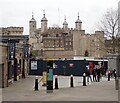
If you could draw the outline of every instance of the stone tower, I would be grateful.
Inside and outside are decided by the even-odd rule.
[[[29,22],[29,35],[32,36],[33,36],[34,32],[36,28],[36,20],[34,18],[33,11],[32,14],[32,18]]]
[[[66,21],[66,16],[63,23],[63,28],[65,31],[66,33],[68,29],[68,23]]]
[[[82,28],[82,22],[79,18],[79,12],[78,14],[78,18],[75,23],[75,29],[77,30],[81,30]]]
[[[82,55],[82,43],[81,42],[82,34],[86,34],[85,33],[84,29],[83,31],[81,27],[82,23],[80,19],[79,18],[79,12],[78,14],[78,18],[75,23],[76,25],[75,30],[73,30],[73,50],[74,56]]]
[[[45,32],[47,29],[47,21],[48,21],[45,16],[45,12],[44,10],[43,17],[41,20],[41,33]]]

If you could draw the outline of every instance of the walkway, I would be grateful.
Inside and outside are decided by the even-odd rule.
[[[46,87],[42,87],[40,82],[39,85],[39,91],[34,91],[34,77],[32,76],[28,76],[27,78],[18,80],[18,81],[11,85],[7,88],[3,88],[2,95],[3,102],[4,101],[118,101],[118,90],[115,90],[115,86],[114,79],[111,79],[111,81],[107,81],[107,78],[103,78],[101,82],[92,82],[86,86],[82,86],[82,77],[75,77],[74,79],[74,83],[75,87],[74,88],[70,88],[69,85],[69,77],[60,76],[58,77],[59,81],[59,89],[57,90],[53,90],[53,93],[46,93]],[[40,76],[39,79],[41,78]]]

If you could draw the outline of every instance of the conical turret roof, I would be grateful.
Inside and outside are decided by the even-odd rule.
[[[63,23],[63,25],[68,25],[68,23],[66,21],[66,16]]]
[[[79,12],[78,14],[78,18],[75,23],[82,23],[82,22],[79,18]]]
[[[45,16],[45,12],[44,10],[43,17],[41,20],[42,21],[47,21],[47,18]]]
[[[32,19],[29,21],[37,21],[34,19],[34,15],[32,11]]]

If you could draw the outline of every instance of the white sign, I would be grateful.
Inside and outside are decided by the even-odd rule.
[[[37,61],[31,61],[31,70],[37,70]]]

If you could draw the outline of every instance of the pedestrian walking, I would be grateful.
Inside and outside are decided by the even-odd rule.
[[[96,75],[97,77],[97,71],[95,67],[92,71],[93,77],[93,82],[96,82],[97,80]]]
[[[87,70],[86,74],[87,78],[87,82],[89,82],[89,78],[90,79],[92,83],[92,78],[90,74],[89,67],[90,66],[87,66]]]
[[[100,68],[97,68],[97,81],[100,82]]]
[[[113,71],[114,70],[110,69],[110,76],[113,77]]]

